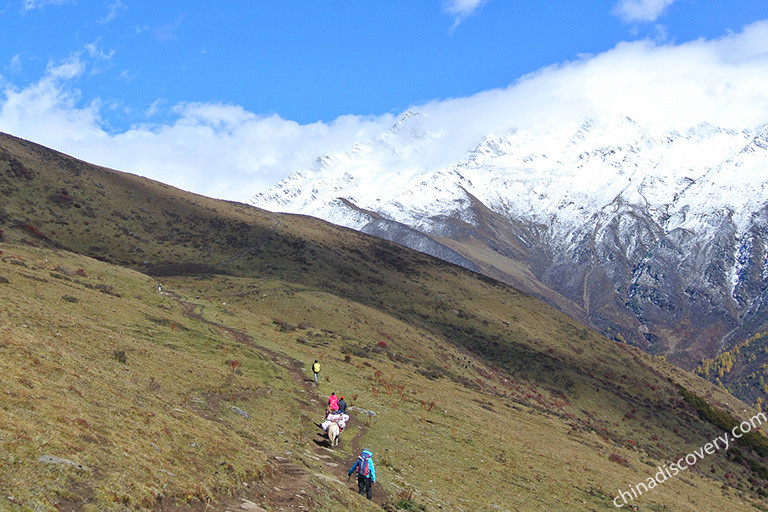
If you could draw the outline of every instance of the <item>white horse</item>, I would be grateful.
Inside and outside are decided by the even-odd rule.
[[[328,437],[332,448],[333,447],[338,446],[339,442],[340,429],[338,424],[334,422],[329,425],[328,430]]]

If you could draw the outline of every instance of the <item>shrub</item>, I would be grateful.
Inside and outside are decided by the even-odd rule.
[[[678,385],[678,389],[684,400],[694,408],[701,418],[722,430],[730,431],[739,424],[738,420],[728,413],[715,408],[708,403],[701,397],[683,387]],[[744,433],[737,441],[740,445],[750,447],[761,456],[768,456],[768,438],[764,435],[755,431]]]
[[[615,453],[611,453],[609,456],[609,460],[618,464],[629,467],[629,463],[627,459]]]
[[[118,297],[120,297],[120,294],[114,291],[114,288],[110,285],[102,283],[98,283],[100,284],[96,284],[93,288],[103,293],[111,295]]]
[[[113,357],[119,362],[125,364],[127,363],[127,359],[126,352],[123,350],[115,350],[113,353]]]
[[[447,372],[444,368],[434,365],[428,365],[428,368],[419,368],[415,372],[425,377],[430,380],[436,380],[441,377],[445,376]]]
[[[426,510],[425,506],[415,502],[413,499],[413,490],[402,490],[397,493],[394,501],[384,503],[382,506],[385,511],[390,512],[413,511],[424,511]]]
[[[20,225],[21,228],[36,236],[42,236],[42,233],[34,226],[30,224],[26,223]]]
[[[66,190],[62,190],[62,191],[52,194],[48,196],[49,201],[55,204],[63,205],[67,205],[71,204],[73,200],[68,194]]]
[[[299,328],[295,325],[284,321],[280,319],[274,319],[272,323],[279,327],[279,332],[292,332]]]
[[[431,412],[435,405],[435,401],[429,402],[427,402],[423,400],[421,402],[421,407],[426,410],[426,411]]]

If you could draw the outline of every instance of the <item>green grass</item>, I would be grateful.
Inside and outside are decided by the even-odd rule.
[[[220,277],[205,280],[171,279],[174,288],[227,304],[231,321],[253,333],[265,344],[306,362],[306,369],[316,357],[323,365],[321,390],[357,397],[352,405],[377,412],[362,442],[377,454],[378,472],[391,497],[405,489],[414,489],[414,498],[427,507],[465,508],[468,503],[548,510],[567,510],[575,503],[591,503],[595,510],[612,510],[611,494],[655,472],[655,467],[678,452],[685,454],[716,433],[709,424],[700,422],[696,410],[687,407],[668,379],[686,378],[687,384],[702,389],[716,399],[729,400],[706,383],[635,350],[612,344],[560,317],[562,330],[571,333],[566,344],[543,319],[537,324],[537,312],[512,304],[509,309],[499,307],[508,297],[467,306],[490,338],[493,332],[483,321],[516,313],[519,322],[536,324],[540,337],[527,343],[518,333],[510,350],[530,356],[529,366],[537,361],[536,355],[555,367],[548,374],[510,369],[508,373],[457,346],[449,334],[431,332],[374,309],[311,290],[301,290],[279,281],[262,282],[251,296],[247,291],[253,282],[247,278]],[[717,472],[713,478],[705,470],[658,489],[645,504],[678,503],[676,510],[694,510],[684,503],[696,498],[688,483],[711,489],[706,493],[721,496],[722,475],[735,467],[722,457],[711,460]],[[439,377],[430,379],[418,371],[429,365],[442,369]],[[610,460],[613,454],[630,462],[625,467]],[[459,288],[459,284],[441,282],[441,286]],[[748,489],[746,479],[754,476],[744,475],[741,486]]]
[[[291,411],[297,404],[295,386],[281,369],[258,354],[182,316],[176,302],[153,293],[153,281],[146,276],[65,253],[47,253],[38,259],[22,248],[2,252],[2,272],[10,281],[2,286],[2,372],[4,376],[4,416],[0,423],[3,446],[3,488],[20,502],[35,506],[52,506],[60,496],[72,501],[73,487],[83,503],[120,503],[149,508],[160,496],[167,502],[204,500],[268,473],[265,454],[285,444],[262,434],[253,422],[248,422],[230,410],[233,405],[257,415],[262,409],[289,433],[301,428]],[[34,461],[44,454],[71,459],[87,468],[81,471],[69,466],[45,466]],[[56,267],[75,270],[85,267],[87,276],[72,281],[51,277]],[[122,296],[105,296],[86,284],[110,283]],[[236,372],[224,362],[234,359],[243,362]],[[79,297],[76,303],[60,300],[64,293]]]
[[[309,402],[292,378],[260,352],[238,343],[211,325],[184,315],[180,301],[157,293],[153,278],[76,255],[5,245],[0,272],[9,282],[0,286],[3,325],[2,372],[7,378],[4,422],[0,419],[3,447],[2,488],[27,510],[71,501],[87,509],[151,508],[157,499],[179,506],[221,499],[270,474],[268,453],[298,452],[311,443],[312,423],[320,420],[322,404]],[[527,341],[514,329],[514,353],[548,355],[543,361],[568,369],[555,376],[501,369],[466,350],[439,327],[435,332],[365,305],[281,281],[212,276],[208,278],[168,278],[165,289],[196,304],[195,312],[207,320],[249,333],[257,345],[305,362],[305,377],[310,380],[309,364],[317,357],[323,364],[320,393],[342,392],[353,406],[376,412],[359,446],[373,449],[381,484],[392,499],[409,489],[412,501],[429,510],[470,508],[474,505],[565,510],[577,503],[588,503],[598,511],[613,507],[595,488],[603,489],[607,496],[652,471],[662,456],[685,449],[711,434],[693,409],[668,408],[662,403],[676,392],[657,369],[632,363],[650,364],[650,358],[589,336],[575,327],[573,342],[596,349],[550,354],[547,347],[555,346],[543,323],[537,340]],[[646,503],[679,503],[678,511],[694,496],[686,481],[717,494],[716,503],[737,498],[720,495],[721,474],[735,470],[732,462],[718,459],[716,479],[702,471],[658,489]],[[472,325],[490,339],[507,325],[495,319],[513,314],[536,324],[537,313],[491,301],[470,296],[462,306],[479,320],[456,317],[458,325]],[[318,493],[317,510],[357,506],[355,496]],[[87,469],[34,463],[44,454],[72,459]],[[231,406],[270,418],[266,431],[232,411]],[[340,454],[353,460],[351,441],[360,431],[354,426],[344,433]],[[419,372],[430,365],[443,370],[436,379]],[[109,283],[117,295],[105,295],[92,284]],[[668,451],[653,447],[652,435],[661,435]],[[86,277],[53,278],[83,268]],[[610,461],[611,453],[630,461],[628,468]],[[636,407],[635,421],[627,422],[624,413]],[[312,462],[313,471],[328,472],[328,467]],[[330,472],[342,480],[346,467]],[[590,368],[594,375],[579,374],[578,367]],[[60,299],[64,294],[78,298],[77,303]],[[364,357],[347,354],[355,346]],[[456,288],[468,277],[457,276]],[[623,367],[634,372],[621,378]],[[241,361],[236,370],[227,361]],[[661,387],[647,390],[648,381]],[[494,318],[494,328],[482,322]],[[125,363],[114,356],[124,352]]]
[[[387,506],[422,506],[427,510],[613,510],[612,496],[654,474],[657,466],[694,450],[721,433],[679,389],[689,390],[714,409],[735,418],[752,417],[754,411],[703,380],[626,345],[612,342],[521,292],[421,254],[306,217],[282,216],[189,194],[133,176],[96,168],[22,141],[4,139],[0,162],[0,186],[5,193],[0,215],[0,370],[3,380],[0,421],[0,509],[20,510],[154,510],[199,510],[273,488],[279,473],[276,454],[303,469],[302,477],[291,477],[311,510],[376,510],[342,483],[358,448],[372,448]],[[744,446],[739,453],[719,454],[641,497],[646,510],[767,510],[759,491],[768,483],[761,474],[766,458]],[[360,424],[345,432],[333,466],[315,455],[314,434],[322,418],[323,398],[332,391],[345,395],[352,406],[377,413],[371,417],[355,412]],[[304,389],[314,358],[323,364],[318,397]],[[84,467],[38,463],[41,454],[66,458]],[[259,420],[248,420],[231,409],[235,406]],[[297,380],[293,360],[305,363]],[[165,294],[157,293],[157,279],[163,280]]]

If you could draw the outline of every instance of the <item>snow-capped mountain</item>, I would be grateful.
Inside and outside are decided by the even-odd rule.
[[[494,133],[447,131],[425,113],[408,112],[388,131],[343,153],[319,157],[312,168],[300,171],[251,201],[256,206],[275,211],[306,214],[389,239],[494,277],[541,297],[611,336],[636,344],[655,354],[669,354],[676,362],[689,367],[704,357],[709,357],[763,325],[768,315],[768,124],[737,129],[700,124],[682,130],[643,126],[629,118],[565,121],[556,126],[507,127]]]

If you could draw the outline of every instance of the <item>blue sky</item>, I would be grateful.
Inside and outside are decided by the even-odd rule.
[[[305,1],[135,2],[128,0],[0,0],[0,91],[0,130],[58,149],[88,161],[157,179],[198,193],[243,201],[327,152],[340,151],[385,129],[409,108],[453,102],[494,91],[513,91],[526,77],[560,73],[574,63],[598,62],[619,54],[625,43],[636,44],[621,63],[683,48],[720,53],[725,39],[752,61],[765,57],[762,29],[749,29],[768,19],[768,2],[751,0],[593,0],[475,0]]]

